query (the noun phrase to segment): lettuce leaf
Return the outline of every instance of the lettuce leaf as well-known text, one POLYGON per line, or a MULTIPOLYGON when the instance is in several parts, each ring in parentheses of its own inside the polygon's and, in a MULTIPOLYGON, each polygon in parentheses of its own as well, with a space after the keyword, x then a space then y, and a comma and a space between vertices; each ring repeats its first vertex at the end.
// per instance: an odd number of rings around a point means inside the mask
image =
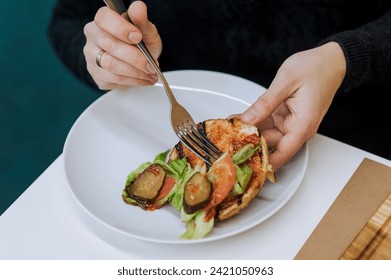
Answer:
POLYGON ((233 155, 232 159, 234 163, 235 164, 239 165, 245 162, 254 154, 260 149, 261 145, 261 143, 255 146, 254 144, 250 143, 244 146, 238 151, 233 155))
POLYGON ((154 162, 158 161, 159 160, 165 162, 166 159, 170 150, 167 150, 163 152, 155 156, 157 157, 154 158, 154 162))
POLYGON ((234 163, 236 171, 236 182, 234 186, 231 191, 231 194, 236 195, 243 194, 251 178, 253 172, 251 168, 244 163, 259 150, 261 146, 261 142, 257 145, 250 143, 243 147, 233 155, 232 159, 234 163))
POLYGON ((190 215, 188 216, 192 216, 186 223, 186 230, 180 237, 180 238, 185 239, 198 239, 202 238, 206 236, 210 233, 213 228, 214 224, 214 217, 205 222, 205 218, 208 212, 207 210, 200 210, 194 215, 190 215))
POLYGON ((177 187, 175 192, 171 198, 170 199, 170 204, 174 207, 179 211, 181 211, 183 206, 183 201, 184 187, 186 184, 195 173, 200 171, 201 167, 197 166, 193 169, 192 169, 189 164, 186 169, 184 171, 180 180, 177 181, 177 187))
POLYGON ((250 182, 253 171, 250 167, 245 164, 240 165, 235 164, 236 174, 236 182, 234 186, 230 192, 234 195, 238 195, 243 194, 249 182, 250 182))

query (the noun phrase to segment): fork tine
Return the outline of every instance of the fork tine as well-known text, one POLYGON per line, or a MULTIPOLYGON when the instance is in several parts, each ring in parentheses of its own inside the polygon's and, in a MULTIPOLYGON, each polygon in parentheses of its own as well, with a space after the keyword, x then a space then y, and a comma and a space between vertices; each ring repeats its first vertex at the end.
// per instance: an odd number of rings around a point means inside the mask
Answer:
POLYGON ((205 153, 215 160, 217 160, 222 154, 222 153, 205 135, 198 130, 195 123, 190 120, 189 120, 183 124, 184 128, 187 133, 188 137, 192 140, 194 144, 198 144, 198 147, 205 153))
POLYGON ((205 160, 210 164, 221 156, 222 152, 212 143, 210 141, 203 133, 199 132, 196 127, 195 123, 190 120, 185 121, 182 125, 178 125, 176 131, 178 136, 184 144, 200 157, 205 160))
POLYGON ((198 130, 197 126, 191 118, 187 112, 187 119, 176 125, 174 129, 179 139, 192 151, 209 165, 210 165, 220 157, 223 153, 208 139, 204 133, 198 130))
POLYGON ((201 133, 197 128, 196 125, 189 122, 188 123, 188 127, 189 125, 190 129, 188 129, 191 134, 195 138, 204 145, 206 149, 216 157, 218 157, 216 159, 222 155, 222 152, 207 138, 205 134, 201 133))
POLYGON ((181 142, 183 143, 194 153, 205 162, 209 165, 211 166, 213 161, 216 160, 214 157, 212 161, 210 155, 205 152, 199 145, 198 143, 191 139, 187 133, 181 130, 180 130, 176 133, 181 142), (190 142, 191 140, 191 144, 190 142), (201 152, 202 150, 202 154, 201 152))

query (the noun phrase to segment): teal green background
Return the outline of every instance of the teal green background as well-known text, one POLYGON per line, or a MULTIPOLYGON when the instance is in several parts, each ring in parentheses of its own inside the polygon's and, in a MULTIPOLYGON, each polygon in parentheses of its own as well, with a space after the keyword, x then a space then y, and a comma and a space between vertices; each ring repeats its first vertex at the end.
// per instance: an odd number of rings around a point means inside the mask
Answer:
POLYGON ((6 210, 62 152, 63 146, 70 128, 81 113, 99 96, 79 81, 65 68, 57 57, 48 40, 47 33, 50 15, 55 2, 46 0, 36 1, 20 0, 18 1, 2 1, 0 12, 0 215, 6 210))

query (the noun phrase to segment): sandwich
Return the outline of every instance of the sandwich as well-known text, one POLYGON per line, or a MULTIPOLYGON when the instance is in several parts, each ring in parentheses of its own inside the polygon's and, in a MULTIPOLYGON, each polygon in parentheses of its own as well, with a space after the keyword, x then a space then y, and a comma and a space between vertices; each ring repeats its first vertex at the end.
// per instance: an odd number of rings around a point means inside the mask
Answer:
POLYGON ((126 203, 138 206, 147 211, 153 211, 159 209, 165 204, 169 204, 177 209, 180 214, 180 220, 186 224, 186 230, 180 237, 184 239, 198 239, 209 235, 215 223, 223 221, 242 212, 260 192, 266 180, 275 182, 276 178, 274 170, 268 161, 269 151, 266 141, 256 126, 247 124, 236 118, 228 119, 209 119, 198 124, 198 129, 203 132, 212 143, 224 153, 212 165, 208 165, 181 142, 177 143, 172 149, 157 155, 153 161, 144 163, 128 175, 122 194, 123 199, 126 203))

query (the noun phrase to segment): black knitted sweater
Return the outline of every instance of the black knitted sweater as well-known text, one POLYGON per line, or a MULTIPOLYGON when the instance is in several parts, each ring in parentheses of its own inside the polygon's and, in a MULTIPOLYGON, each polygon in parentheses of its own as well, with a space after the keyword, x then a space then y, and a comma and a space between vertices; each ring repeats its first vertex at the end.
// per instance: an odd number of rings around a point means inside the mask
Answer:
MULTIPOLYGON (((243 77, 268 87, 280 66, 287 57, 296 52, 314 47, 328 41, 337 41, 343 49, 347 62, 347 73, 344 81, 321 125, 319 132, 323 134, 369 151, 384 157, 391 157, 391 115, 387 101, 391 95, 391 1, 383 0, 247 0, 188 0, 184 1, 172 0, 146 0, 150 20, 156 25, 163 40, 163 53, 158 61, 163 71, 183 69, 198 69, 220 71, 243 77)), ((49 36, 54 48, 65 65, 80 79, 92 87, 96 86, 86 69, 86 65, 82 50, 85 43, 83 28, 86 23, 92 20, 98 8, 104 5, 103 0, 58 0, 53 12, 53 16, 49 28, 49 36)))

